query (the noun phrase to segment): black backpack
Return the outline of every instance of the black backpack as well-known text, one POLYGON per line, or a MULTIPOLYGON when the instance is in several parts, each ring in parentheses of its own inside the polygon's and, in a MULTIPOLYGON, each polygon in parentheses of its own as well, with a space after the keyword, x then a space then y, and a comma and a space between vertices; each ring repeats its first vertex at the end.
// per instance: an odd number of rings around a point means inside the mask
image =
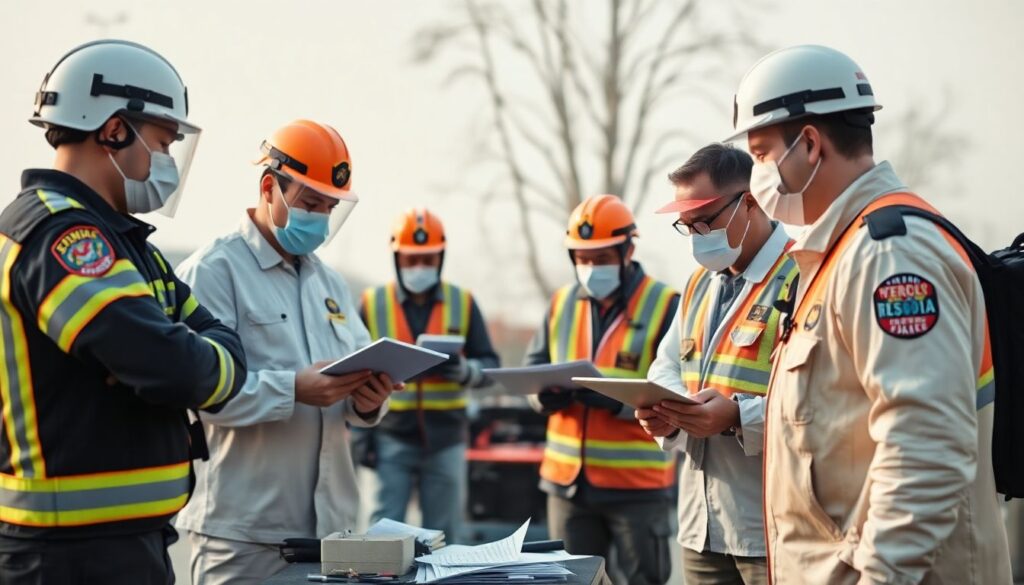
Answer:
POLYGON ((987 313, 995 378, 994 424, 992 446, 992 459, 997 491, 1008 499, 1024 497, 1024 233, 1020 234, 1009 247, 987 254, 946 218, 916 207, 901 205, 882 207, 864 217, 872 239, 879 240, 907 233, 903 215, 922 217, 933 222, 959 242, 967 253, 976 271, 982 287, 987 313))

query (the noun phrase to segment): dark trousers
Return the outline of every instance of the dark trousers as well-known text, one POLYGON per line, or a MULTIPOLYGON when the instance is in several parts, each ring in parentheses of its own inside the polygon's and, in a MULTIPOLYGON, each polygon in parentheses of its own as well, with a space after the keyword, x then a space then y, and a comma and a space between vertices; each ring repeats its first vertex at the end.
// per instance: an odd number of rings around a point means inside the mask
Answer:
POLYGON ((683 566, 686 585, 768 585, 766 557, 741 557, 705 551, 699 552, 684 548, 683 553, 683 566))
POLYGON ((62 540, 58 539, 48 540, 23 539, 0 536, 0 584, 7 585, 173 585, 175 579, 167 548, 179 538, 173 527, 168 526, 161 530, 135 535, 62 540))
POLYGON ((663 585, 671 574, 671 560, 668 540, 671 535, 670 502, 640 502, 597 504, 587 504, 549 495, 547 506, 549 531, 551 538, 564 540, 566 550, 572 554, 594 555, 608 558, 611 546, 615 545, 617 566, 626 578, 629 585, 663 585))

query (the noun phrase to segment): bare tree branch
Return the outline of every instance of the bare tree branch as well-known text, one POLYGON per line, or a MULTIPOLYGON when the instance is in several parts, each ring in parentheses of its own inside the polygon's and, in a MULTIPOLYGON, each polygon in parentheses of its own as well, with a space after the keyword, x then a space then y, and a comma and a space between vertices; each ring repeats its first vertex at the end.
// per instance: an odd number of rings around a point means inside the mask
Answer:
POLYGON ((470 15, 479 40, 487 74, 486 78, 494 112, 495 125, 501 140, 513 186, 513 194, 519 210, 527 253, 527 262, 531 276, 544 296, 550 296, 553 292, 553 288, 548 282, 541 266, 530 219, 524 178, 516 158, 508 127, 503 114, 505 108, 495 74, 495 65, 488 38, 488 29, 479 12, 475 0, 465 0, 465 4, 470 15))

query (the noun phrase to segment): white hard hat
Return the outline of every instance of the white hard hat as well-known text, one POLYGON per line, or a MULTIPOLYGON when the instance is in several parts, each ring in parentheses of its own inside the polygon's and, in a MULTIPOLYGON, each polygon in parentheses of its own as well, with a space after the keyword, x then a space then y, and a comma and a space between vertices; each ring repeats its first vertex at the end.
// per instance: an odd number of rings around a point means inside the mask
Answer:
POLYGON ((140 44, 117 40, 99 40, 76 47, 62 57, 45 77, 36 96, 35 110, 30 122, 40 127, 59 126, 86 131, 96 130, 115 114, 122 111, 131 115, 176 123, 180 134, 196 134, 200 129, 187 121, 188 107, 187 89, 174 67, 158 53, 140 44))
MULTIPOLYGON (((826 114, 851 110, 876 111, 882 108, 875 100, 871 86, 858 65, 846 55, 828 47, 813 45, 799 45, 775 51, 762 58, 744 75, 735 96, 733 119, 734 133, 724 141, 733 141, 750 131, 813 114, 826 114)), ((861 118, 860 124, 870 124, 874 117, 869 115, 861 118)))

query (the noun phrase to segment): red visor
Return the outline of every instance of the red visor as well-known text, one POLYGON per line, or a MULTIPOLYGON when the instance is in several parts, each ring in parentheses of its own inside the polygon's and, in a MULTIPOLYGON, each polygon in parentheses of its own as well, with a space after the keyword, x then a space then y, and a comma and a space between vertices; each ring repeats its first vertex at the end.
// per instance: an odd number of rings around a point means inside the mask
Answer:
POLYGON ((671 202, 657 210, 655 214, 681 213, 694 210, 704 206, 712 202, 720 200, 721 196, 707 199, 690 199, 678 200, 671 202))

